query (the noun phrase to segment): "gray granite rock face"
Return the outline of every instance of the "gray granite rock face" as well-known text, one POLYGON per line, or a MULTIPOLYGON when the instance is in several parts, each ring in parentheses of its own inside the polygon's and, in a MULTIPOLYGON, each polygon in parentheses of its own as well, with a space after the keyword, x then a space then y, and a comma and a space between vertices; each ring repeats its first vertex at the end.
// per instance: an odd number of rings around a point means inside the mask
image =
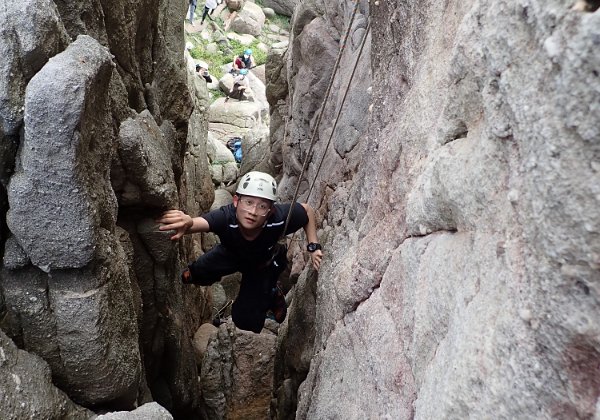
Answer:
POLYGON ((203 392, 202 396, 206 418, 213 419, 238 418, 268 418, 271 395, 273 372, 273 361, 275 350, 276 335, 265 329, 259 334, 236 329, 230 320, 227 324, 223 324, 209 342, 204 355, 200 379, 203 392))
POLYGON ((125 411, 113 412, 102 415, 96 417, 96 420, 173 420, 173 416, 164 408, 155 402, 147 403, 131 411, 125 411))
POLYGON ((248 34, 256 36, 260 35, 265 21, 265 14, 259 6, 251 2, 247 2, 244 6, 232 20, 229 26, 229 30, 233 31, 240 34, 248 34))
MULTIPOLYGON (((332 418, 430 419, 435 418, 596 418, 600 391, 596 367, 600 359, 599 238, 600 178, 598 171, 600 112, 600 56, 593 51, 600 36, 599 12, 582 11, 565 2, 514 1, 432 4, 370 1, 371 43, 372 95, 364 118, 353 118, 368 128, 356 141, 348 134, 349 120, 334 138, 321 170, 329 177, 327 188, 316 186, 316 213, 324 215, 321 236, 327 254, 316 285, 315 340, 310 368, 298 390, 297 357, 284 354, 289 348, 281 346, 278 355, 286 362, 276 378, 278 418, 285 418, 293 408, 297 419, 332 418), (351 183, 336 175, 346 167, 351 183), (361 150, 362 160, 352 159, 354 151, 361 150)), ((306 60, 302 43, 311 28, 340 28, 339 21, 352 8, 349 1, 335 13, 330 2, 305 2, 295 11, 289 75, 293 138, 307 138, 313 126, 315 105, 295 108, 294 99, 309 90, 298 77, 320 73, 333 56, 326 48, 318 48, 327 38, 322 36, 312 44, 321 59, 306 60), (327 9, 328 22, 317 24, 327 9)), ((284 163, 283 187, 296 185, 298 150, 290 147, 291 163, 284 163)), ((285 340, 292 340, 297 333, 290 315, 285 340)), ((359 23, 350 43, 355 47, 361 32, 359 23)), ((317 175, 310 165, 308 179, 317 175)))
MULTIPOLYGON (((152 221, 164 207, 178 207, 196 215, 210 207, 213 197, 205 156, 207 93, 189 83, 183 60, 183 3, 168 0, 130 5, 118 0, 75 4, 60 0, 10 3, 0 11, 4 65, 8 93, 0 95, 0 121, 11 121, 12 127, 0 144, 0 247, 3 251, 0 284, 2 299, 0 326, 21 348, 44 358, 51 367, 53 381, 72 399, 85 406, 126 411, 153 399, 181 418, 197 415, 198 381, 191 339, 194 329, 210 316, 206 294, 200 289, 183 290, 178 281, 180 267, 198 253, 198 241, 188 237, 179 247, 163 233, 158 234, 152 221), (118 202, 129 185, 138 195, 128 203, 118 202), (188 137, 188 124, 195 129, 188 137), (197 110, 191 119, 193 105, 197 110)), ((17 394, 9 394, 8 408, 24 402, 38 411, 36 399, 17 401, 17 394)))
POLYGON ((110 142, 107 88, 112 70, 112 64, 108 51, 91 38, 83 35, 62 54, 52 59, 29 83, 25 100, 25 133, 15 174, 11 179, 8 190, 10 209, 7 215, 8 226, 35 265, 46 271, 59 268, 81 268, 92 260, 100 231, 114 224, 116 216, 116 201, 110 185, 108 168, 98 163, 110 161, 112 148, 110 142))
POLYGON ((4 420, 17 420, 33 418, 67 418, 77 420, 87 420, 95 417, 94 413, 72 403, 64 392, 55 387, 52 383, 50 370, 46 362, 39 357, 19 349, 4 332, 0 330, 0 388, 2 392, 0 396, 0 411, 4 420))
POLYGON ((18 2, 7 2, 0 12, 0 52, 3 58, 0 68, 0 133, 4 143, 4 136, 15 135, 22 123, 25 94, 25 88, 28 82, 42 67, 50 58, 64 49, 70 41, 53 2, 48 0, 37 1, 27 0, 18 2))
POLYGON ((122 189, 117 191, 121 206, 140 206, 155 207, 159 209, 172 208, 177 204, 177 191, 173 172, 169 147, 165 136, 148 110, 144 110, 141 114, 123 121, 119 130, 118 153, 121 167, 117 172, 123 174, 122 189))
POLYGON ((14 170, 16 156, 19 143, 19 132, 23 123, 25 92, 26 85, 36 72, 53 56, 66 48, 70 41, 53 2, 45 0, 39 2, 29 0, 21 2, 7 2, 0 11, 0 55, 4 58, 0 64, 0 240, 3 240, 5 229, 4 216, 8 207, 8 200, 6 194, 6 187, 14 170))
POLYGON ((110 403, 118 400, 125 406, 136 401, 141 372, 141 364, 133 305, 126 297, 131 295, 128 271, 123 263, 123 252, 112 232, 116 221, 116 200, 110 184, 108 163, 113 152, 110 120, 108 88, 113 66, 109 52, 91 37, 81 36, 63 52, 52 58, 31 80, 27 87, 25 102, 25 134, 19 152, 16 170, 9 184, 8 195, 10 208, 6 219, 16 241, 35 267, 22 267, 27 261, 21 257, 20 263, 7 265, 18 269, 4 273, 5 296, 10 296, 11 311, 19 320, 18 328, 24 348, 41 356, 50 364, 57 382, 74 400, 87 405, 110 403))
POLYGON ((272 9, 277 13, 281 15, 288 16, 292 16, 294 9, 299 2, 299 0, 264 0, 263 3, 264 7, 267 7, 272 9))

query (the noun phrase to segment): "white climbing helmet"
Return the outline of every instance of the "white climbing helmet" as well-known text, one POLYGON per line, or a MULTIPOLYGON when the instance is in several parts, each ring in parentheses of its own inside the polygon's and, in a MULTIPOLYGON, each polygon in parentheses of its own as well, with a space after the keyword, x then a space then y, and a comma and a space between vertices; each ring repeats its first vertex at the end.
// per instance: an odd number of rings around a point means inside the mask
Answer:
POLYGON ((277 184, 275 180, 271 175, 262 172, 252 171, 244 175, 239 182, 236 193, 240 195, 245 195, 263 198, 273 201, 276 201, 277 188, 277 184))

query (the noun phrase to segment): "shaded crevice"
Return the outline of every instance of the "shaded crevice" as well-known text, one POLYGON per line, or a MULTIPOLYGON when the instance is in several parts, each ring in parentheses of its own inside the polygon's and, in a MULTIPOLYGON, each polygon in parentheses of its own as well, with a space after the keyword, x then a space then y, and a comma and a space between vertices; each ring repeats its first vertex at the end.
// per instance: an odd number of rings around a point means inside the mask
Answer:
POLYGON ((454 228, 448 228, 444 229, 442 228, 440 229, 426 232, 426 233, 421 234, 413 233, 408 235, 401 241, 400 245, 404 244, 404 243, 407 239, 416 238, 421 238, 429 236, 438 234, 447 233, 453 234, 458 232, 458 229, 454 228))
POLYGON ((351 311, 350 311, 344 315, 346 315, 351 312, 355 312, 358 308, 361 305, 365 302, 369 300, 372 295, 375 291, 376 290, 380 288, 381 282, 383 278, 381 278, 377 284, 372 287, 368 289, 368 295, 358 301, 356 301, 352 307, 351 311))
POLYGON ((454 122, 451 126, 446 132, 442 140, 442 145, 444 145, 457 140, 461 139, 466 138, 468 134, 468 130, 467 126, 465 122, 461 120, 454 122))

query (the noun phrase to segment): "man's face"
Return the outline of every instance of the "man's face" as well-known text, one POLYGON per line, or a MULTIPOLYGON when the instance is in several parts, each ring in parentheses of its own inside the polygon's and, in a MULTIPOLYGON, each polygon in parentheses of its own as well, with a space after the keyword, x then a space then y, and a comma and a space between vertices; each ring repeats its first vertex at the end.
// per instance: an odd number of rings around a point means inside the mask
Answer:
POLYGON ((233 202, 236 209, 236 216, 239 223, 243 228, 250 230, 259 228, 263 226, 271 211, 273 203, 269 200, 258 197, 248 196, 239 196, 235 195, 233 202))

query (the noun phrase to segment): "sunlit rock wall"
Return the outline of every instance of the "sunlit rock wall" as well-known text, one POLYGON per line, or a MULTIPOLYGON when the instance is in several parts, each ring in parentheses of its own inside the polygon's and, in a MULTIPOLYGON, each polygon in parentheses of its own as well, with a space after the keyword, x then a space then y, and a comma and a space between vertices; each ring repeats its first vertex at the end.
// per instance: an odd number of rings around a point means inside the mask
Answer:
MULTIPOLYGON (((354 122, 368 127, 358 135, 359 162, 329 149, 320 175, 311 163, 307 179, 317 178, 317 194, 309 199, 326 218, 322 239, 327 254, 317 281, 300 274, 279 355, 281 362, 277 403, 279 419, 295 410, 297 418, 507 418, 594 418, 599 415, 600 309, 600 107, 600 13, 596 2, 534 1, 401 2, 381 0, 370 4, 372 85, 369 112, 354 122), (337 174, 346 166, 350 166, 345 183, 337 174), (314 344, 306 332, 314 330, 314 344)), ((289 55, 290 152, 301 162, 324 88, 316 77, 331 69, 337 46, 315 28, 344 28, 322 2, 303 2, 313 13, 295 14, 295 53, 289 55), (316 99, 312 106, 295 99, 310 96, 316 99), (311 45, 302 50, 302 40, 312 37, 311 45), (306 61, 304 51, 319 53, 306 61)), ((333 142, 344 143, 350 124, 345 122, 333 142)), ((325 127, 320 128, 316 157, 322 154, 325 127)), ((287 163, 284 178, 292 179, 298 169, 287 163)))

